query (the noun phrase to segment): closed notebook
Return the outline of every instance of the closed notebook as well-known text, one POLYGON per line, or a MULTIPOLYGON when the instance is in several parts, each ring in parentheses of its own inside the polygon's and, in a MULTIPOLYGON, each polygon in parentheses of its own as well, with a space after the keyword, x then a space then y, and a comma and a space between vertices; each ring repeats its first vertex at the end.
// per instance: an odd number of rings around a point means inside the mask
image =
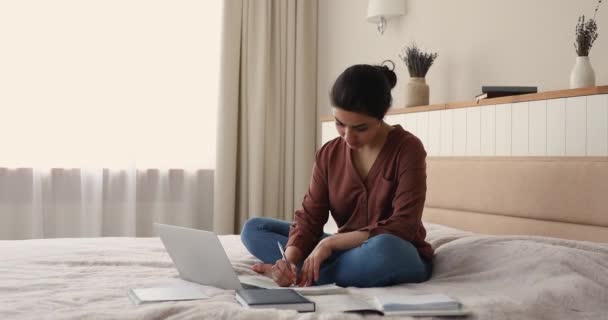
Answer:
POLYGON ((474 97, 478 101, 482 99, 486 99, 517 95, 526 94, 537 93, 537 87, 523 86, 482 86, 482 93, 474 97))
POLYGON ((204 293, 201 289, 195 286, 171 286, 167 287, 142 288, 132 289, 128 290, 128 297, 133 303, 137 305, 145 303, 149 303, 169 301, 174 301, 195 300, 208 298, 208 295, 204 293))
POLYGON ((299 312, 315 312, 315 303, 300 294, 294 290, 290 289, 240 289, 236 291, 236 299, 241 305, 252 308, 263 308, 286 309, 295 310, 299 312))

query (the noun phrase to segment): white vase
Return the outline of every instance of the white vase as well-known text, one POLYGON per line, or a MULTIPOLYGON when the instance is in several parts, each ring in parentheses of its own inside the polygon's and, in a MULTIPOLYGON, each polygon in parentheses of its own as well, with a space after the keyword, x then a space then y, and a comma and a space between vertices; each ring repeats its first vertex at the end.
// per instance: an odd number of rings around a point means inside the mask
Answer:
POLYGON ((425 83, 425 78, 421 77, 412 77, 407 84, 406 91, 406 107, 418 106, 425 105, 429 105, 429 86, 425 83))
POLYGON ((570 88, 579 88, 595 86, 595 75, 594 71, 592 67, 588 56, 577 56, 575 64, 570 75, 570 88))

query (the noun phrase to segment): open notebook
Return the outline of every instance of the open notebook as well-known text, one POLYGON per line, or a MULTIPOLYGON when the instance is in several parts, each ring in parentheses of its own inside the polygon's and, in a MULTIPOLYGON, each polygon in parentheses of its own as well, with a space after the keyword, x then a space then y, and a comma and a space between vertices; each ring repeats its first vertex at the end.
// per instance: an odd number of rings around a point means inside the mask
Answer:
POLYGON ((355 295, 339 294, 333 295, 309 296, 309 299, 315 302, 317 311, 322 312, 341 312, 366 313, 386 315, 415 316, 465 316, 471 314, 471 311, 463 307, 461 303, 454 299, 442 294, 412 295, 380 295, 373 297, 368 297, 355 295))

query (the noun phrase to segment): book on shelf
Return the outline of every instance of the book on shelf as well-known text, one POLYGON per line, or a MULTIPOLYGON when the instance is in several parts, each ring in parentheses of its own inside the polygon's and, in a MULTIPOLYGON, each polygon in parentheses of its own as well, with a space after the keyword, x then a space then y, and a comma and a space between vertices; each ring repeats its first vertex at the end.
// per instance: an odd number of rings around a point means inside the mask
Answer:
POLYGON ((482 86, 482 93, 475 96, 475 99, 478 101, 482 99, 496 98, 500 97, 517 95, 526 94, 537 93, 538 91, 537 87, 533 86, 482 86))
POLYGON ((369 297, 353 295, 332 295, 314 296, 308 297, 316 303, 317 310, 321 312, 341 312, 367 314, 410 316, 465 316, 471 314, 471 311, 466 308, 458 301, 446 295, 442 294, 404 295, 400 294, 384 295, 378 295, 374 297, 369 297))
POLYGON ((315 303, 292 289, 238 289, 236 292, 236 300, 243 306, 251 308, 263 308, 286 309, 295 310, 299 312, 315 312, 315 303))

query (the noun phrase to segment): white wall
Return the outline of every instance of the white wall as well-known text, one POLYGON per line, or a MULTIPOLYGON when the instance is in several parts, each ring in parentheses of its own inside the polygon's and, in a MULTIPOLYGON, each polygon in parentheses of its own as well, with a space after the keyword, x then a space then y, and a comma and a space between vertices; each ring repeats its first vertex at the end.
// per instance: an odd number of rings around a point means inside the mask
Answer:
MULTIPOLYGON (((386 59, 393 59, 397 65, 398 84, 393 91, 394 107, 404 106, 404 87, 408 77, 406 68, 397 55, 403 45, 414 41, 421 46, 438 53, 438 58, 426 77, 431 89, 430 104, 458 101, 468 101, 478 94, 482 85, 536 85, 540 91, 560 90, 568 88, 569 75, 576 56, 573 46, 576 22, 580 14, 592 15, 597 0, 460 0, 456 1, 438 0, 407 0, 407 14, 397 20, 391 20, 384 35, 380 36, 375 26, 366 22, 367 0, 321 0, 319 6, 319 49, 318 110, 320 115, 331 114, 328 92, 336 77, 348 66, 359 63, 379 63, 386 59)), ((608 85, 608 5, 603 4, 598 13, 598 38, 591 51, 591 61, 596 73, 596 85, 608 85)))
POLYGON ((216 117, 218 90, 221 15, 221 1, 175 0, 109 0, 97 1, 75 0, 24 0, 20 1, 0 1, 0 144, 2 148, 0 167, 126 167, 155 168, 162 167, 183 168, 187 167, 211 169, 215 167, 216 117))

